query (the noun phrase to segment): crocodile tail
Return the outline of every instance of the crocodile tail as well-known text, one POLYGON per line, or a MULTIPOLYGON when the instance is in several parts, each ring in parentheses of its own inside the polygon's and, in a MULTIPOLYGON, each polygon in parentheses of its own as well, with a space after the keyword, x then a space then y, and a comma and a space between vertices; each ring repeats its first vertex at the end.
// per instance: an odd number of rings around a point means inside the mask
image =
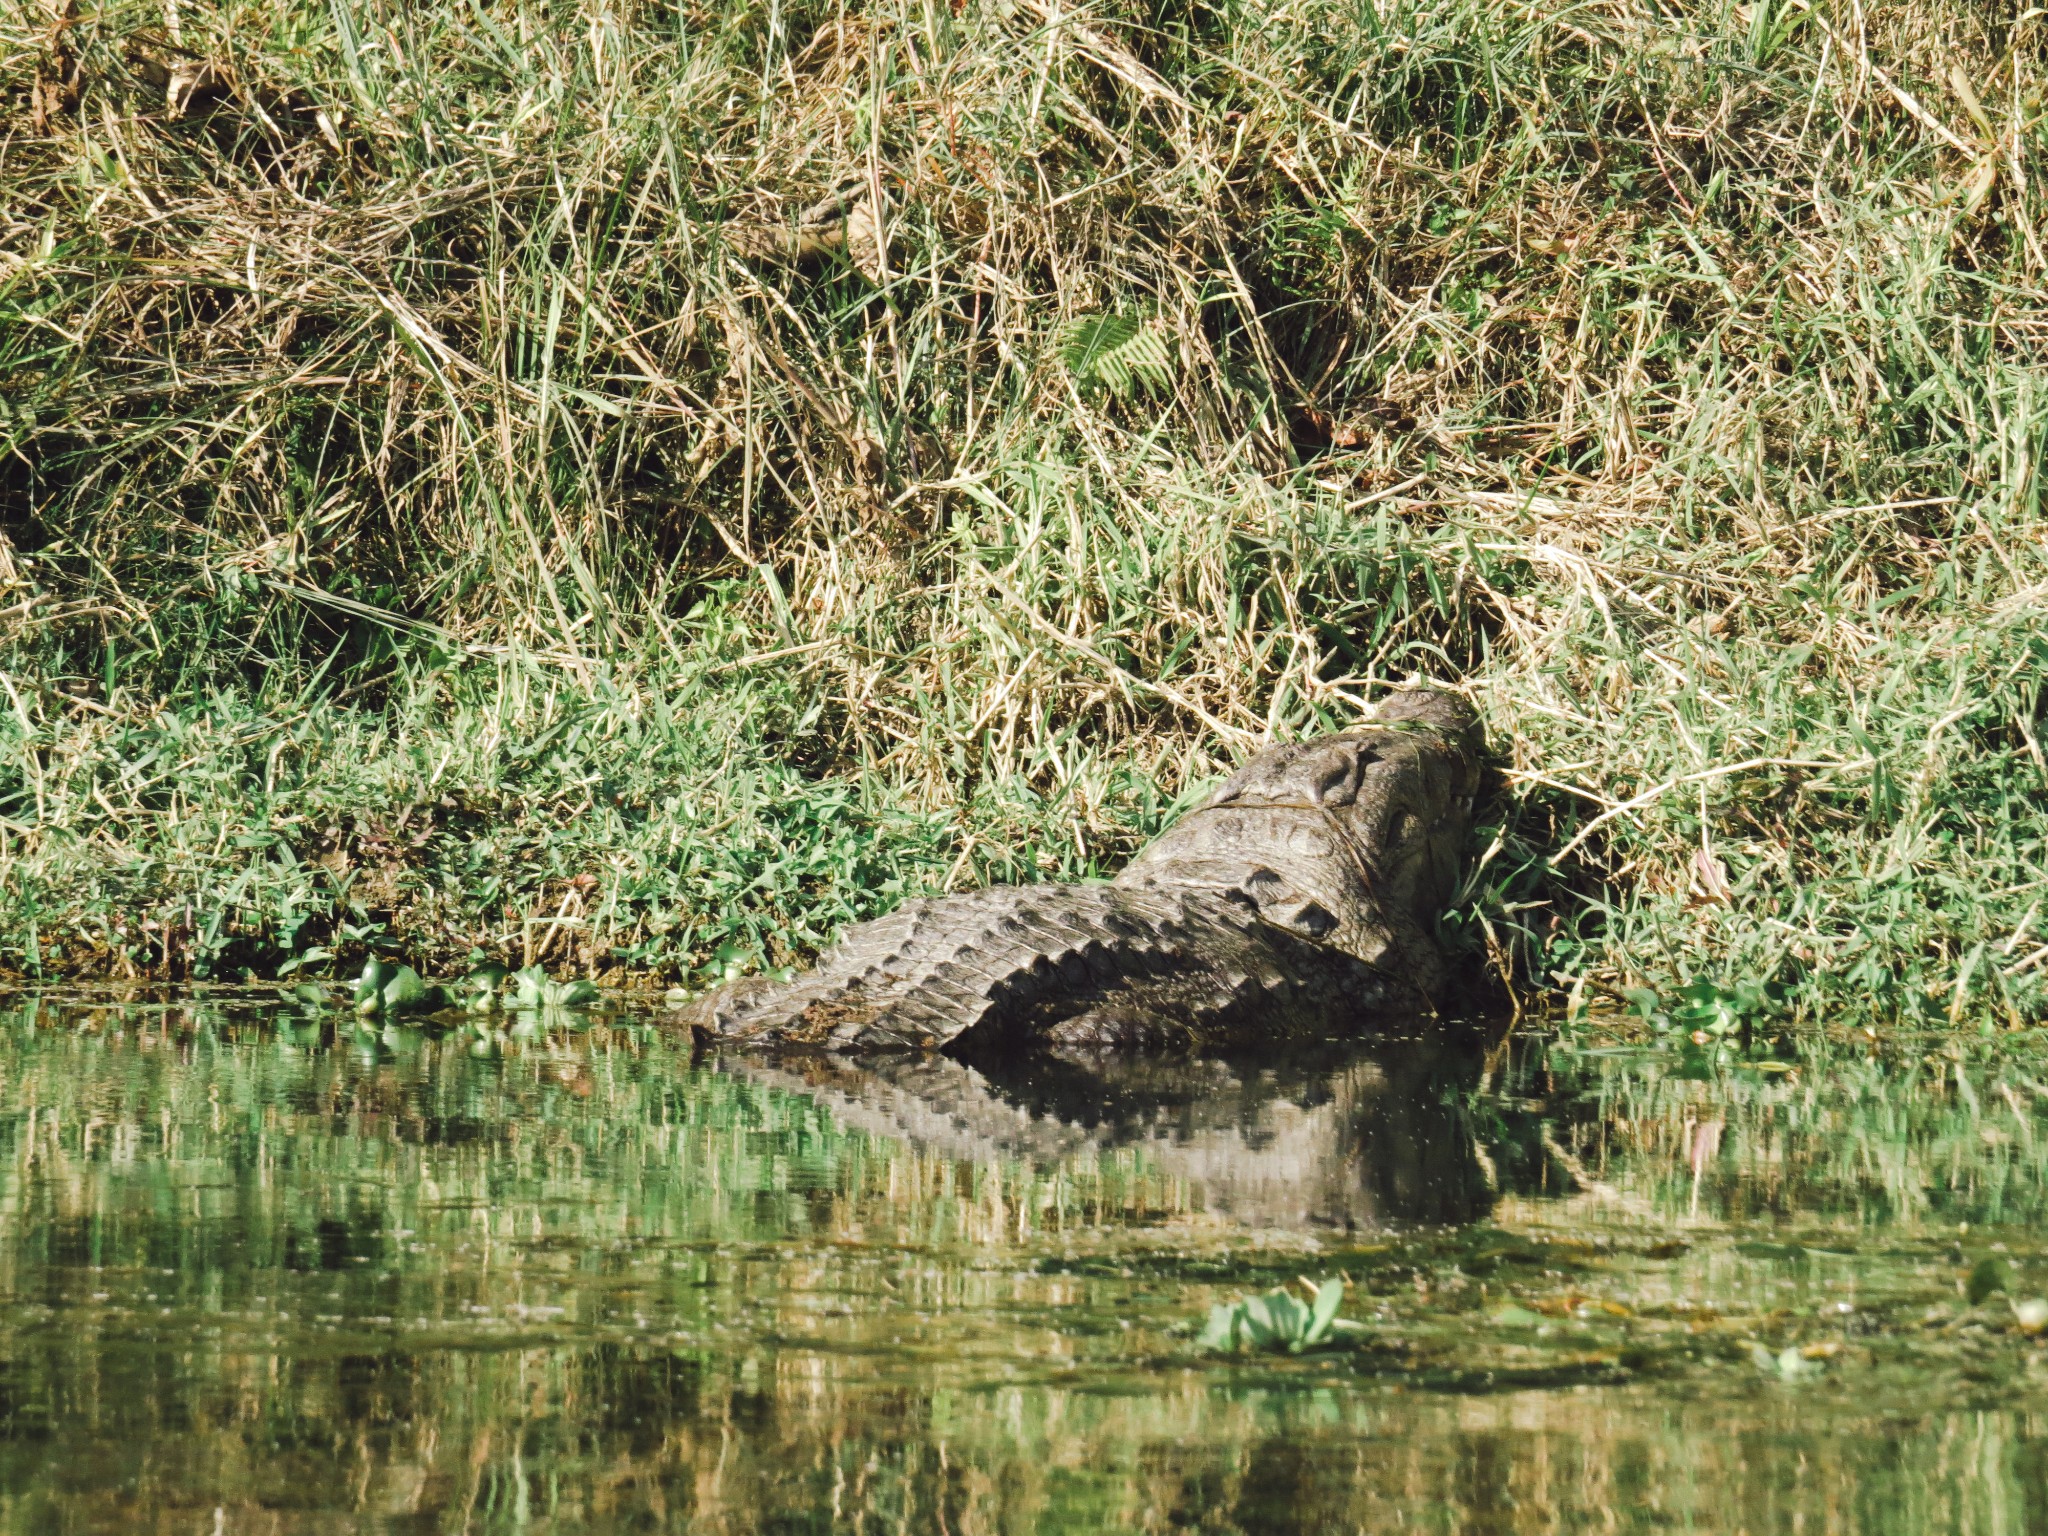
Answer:
POLYGON ((1018 1035, 1088 1046, 1190 1043, 1228 1025, 1293 1005, 1312 1028, 1327 1014, 1376 1000, 1365 995, 1381 981, 1357 960, 1309 943, 1262 920, 1250 905, 1214 892, 1091 885, 995 888, 909 904, 891 916, 852 928, 816 971, 785 985, 733 987, 700 1005, 691 1021, 700 1033, 715 1039, 825 1050, 941 1049, 971 1034, 984 1043, 1018 1035))
POLYGON ((722 1039, 829 1048, 936 1048, 980 1025, 1027 990, 1035 973, 1081 982, 1092 958, 1106 962, 1112 952, 1134 958, 1176 914, 1167 902, 1118 900, 1104 887, 998 887, 909 903, 885 917, 851 928, 814 971, 784 986, 733 987, 702 1004, 692 1022, 703 1032, 722 1039))
POLYGON ((815 971, 783 986, 734 987, 702 1003, 691 1021, 703 1033, 719 1038, 833 1049, 939 1049, 965 1033, 1052 1007, 1054 998, 1080 998, 1174 969, 1193 953, 1213 951, 1224 932, 1259 924, 1256 915, 1221 900, 1180 892, 1135 891, 1103 885, 993 888, 907 904, 895 914, 851 928, 815 971))

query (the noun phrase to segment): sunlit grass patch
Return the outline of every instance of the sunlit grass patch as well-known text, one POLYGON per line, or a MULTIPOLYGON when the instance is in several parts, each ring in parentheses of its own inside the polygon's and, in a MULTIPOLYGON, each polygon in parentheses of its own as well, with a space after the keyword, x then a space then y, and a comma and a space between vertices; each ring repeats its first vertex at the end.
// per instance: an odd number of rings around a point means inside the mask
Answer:
POLYGON ((0 965, 263 975, 318 946, 356 965, 370 949, 674 979, 795 960, 908 891, 1104 871, 1258 740, 1350 721, 1394 683, 1462 682, 1486 710, 1504 770, 1450 934, 1520 996, 1670 1016, 1686 997, 1782 994, 1784 1009, 2007 1025, 2048 1013, 2041 683, 2048 588, 2038 463, 2048 429, 2038 32, 1947 3, 1868 7, 1266 3, 1072 13, 1010 5, 813 7, 179 5, 118 4, 67 21, 17 6, 0 32, 0 965))

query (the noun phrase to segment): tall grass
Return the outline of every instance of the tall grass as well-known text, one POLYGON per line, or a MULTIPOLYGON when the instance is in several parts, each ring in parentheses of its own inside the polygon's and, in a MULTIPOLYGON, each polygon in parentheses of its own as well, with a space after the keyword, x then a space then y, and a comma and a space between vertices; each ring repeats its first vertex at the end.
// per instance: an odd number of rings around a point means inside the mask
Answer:
POLYGON ((1106 868, 1200 782, 1262 739, 1348 720, 1386 685, 1422 676, 1464 684, 1487 711, 1506 769, 1453 930, 1517 992, 1590 1002, 1696 978, 1782 980, 1803 1008, 2010 1022, 2048 1014, 2042 696, 2048 563, 2037 465, 2048 421, 2039 22, 1945 0, 1873 6, 1283 0, 1191 6, 538 4, 114 4, 71 21, 0 0, 0 953, 17 969, 275 967, 288 953, 392 940, 450 953, 554 940, 548 959, 665 972, 787 958, 903 890, 1106 868))

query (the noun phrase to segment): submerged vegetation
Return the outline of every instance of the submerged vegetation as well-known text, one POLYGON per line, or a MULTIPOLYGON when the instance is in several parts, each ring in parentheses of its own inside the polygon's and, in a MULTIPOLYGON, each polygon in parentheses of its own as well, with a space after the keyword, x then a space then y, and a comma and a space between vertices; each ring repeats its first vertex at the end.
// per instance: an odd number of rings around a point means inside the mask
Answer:
POLYGON ((1504 769, 1449 936, 1509 986, 1703 1035, 1801 1011, 1950 1025, 2048 1017, 2048 780, 2041 689, 2048 658, 2042 20, 1943 0, 1596 0, 1269 0, 718 5, 622 0, 8 3, 0 17, 0 967, 31 974, 261 975, 389 953, 449 975, 476 961, 687 981, 790 962, 911 890, 1105 870, 1255 740, 1350 721, 1387 687, 1419 676, 1465 685, 1487 713, 1504 769))

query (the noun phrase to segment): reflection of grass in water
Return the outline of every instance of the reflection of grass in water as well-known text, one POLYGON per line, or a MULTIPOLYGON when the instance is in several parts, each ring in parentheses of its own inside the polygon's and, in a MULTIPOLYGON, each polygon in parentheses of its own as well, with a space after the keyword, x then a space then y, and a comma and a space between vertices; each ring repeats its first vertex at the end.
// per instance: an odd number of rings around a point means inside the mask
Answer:
MULTIPOLYGON (((0 1097, 0 1530, 54 1529, 58 1504, 147 1530, 205 1529, 218 1503, 229 1531, 325 1508, 373 1529, 830 1529, 988 1531, 1565 1528, 1656 1519, 1674 1528, 1988 1530, 2000 1505, 2030 1496, 2028 1421, 2004 1411, 1970 1413, 1947 1364, 1911 1392, 1887 1360, 1793 1386, 1768 1382, 1732 1349, 1683 1365, 1684 1322, 1573 1318, 1547 1305, 1553 1293, 1617 1291, 1659 1271, 1640 1255, 1616 1259, 1594 1208, 1535 1206, 1557 1242, 1531 1244, 1509 1229, 1328 1243, 1318 1255, 1148 1224, 1177 1194, 1128 1157, 1096 1157, 1055 1169, 969 1165, 842 1129, 806 1099, 698 1067, 670 1040, 615 1026, 499 1059, 429 1042, 410 1055, 294 1044, 229 1007, 55 1012, 8 1035, 0 1097), (1246 1287, 1232 1267, 1354 1273, 1353 1315, 1381 1318, 1371 1350, 1210 1368, 1159 1327, 1246 1287), (1486 1393, 1486 1367, 1598 1356, 1653 1327, 1680 1390, 1486 1393), (1490 1320, 1501 1296, 1520 1296, 1541 1324, 1511 1329, 1490 1320), (1877 1400, 1911 1409, 1897 1422, 1873 1416, 1877 1400), (1457 1392, 1385 1391, 1436 1380, 1457 1392)), ((1808 1060, 1798 1083, 1736 1071, 1690 1083, 1664 1062, 1557 1056, 1543 1115, 1512 1107, 1486 1130, 1520 1135, 1541 1118, 1590 1176, 1645 1201, 1652 1231, 1687 1209, 1686 1122, 1719 1107, 1715 1210, 1809 1207, 1883 1148, 1895 1170, 2031 1210, 2034 1162, 1982 1137, 2023 1063, 1965 1062, 1976 1105, 1948 1078, 1808 1060)), ((1728 1306, 1775 1263, 1728 1246, 1711 1257, 1728 1306)), ((2024 1351, 2001 1337, 1967 1358, 2014 1368, 2024 1351)), ((1538 1063, 1505 1079, 1526 1103, 1538 1063)))
MULTIPOLYGON (((1696 1052, 1627 1057, 1579 1056, 1566 1046, 1551 1050, 1539 1069, 1551 1073, 1555 1137, 1584 1173, 1644 1200, 1660 1219, 1687 1213, 1722 1222, 1805 1214, 1857 1226, 1950 1223, 2033 1225, 2048 1216, 2048 1138, 2039 1122, 2048 1091, 2048 1066, 2027 1051, 1928 1042, 1925 1055, 1910 1041, 1877 1057, 1865 1045, 1802 1040, 1793 1059, 1756 1065, 1730 1056, 1717 1064, 1696 1052)), ((1536 1169, 1542 1149, 1529 1146, 1532 1116, 1501 1132, 1514 1140, 1521 1168, 1536 1169)), ((1573 1179, 1552 1157, 1546 1174, 1573 1179)), ((1513 1091, 1534 1092, 1534 1076, 1513 1091)))
POLYGON ((36 1033, 9 1069, 14 1112, 0 1127, 21 1158, 37 1158, 36 1178, 61 1217, 91 1211, 102 1225, 127 1208, 148 1214, 183 1190, 203 1191, 201 1203, 235 1207, 251 1225, 247 1236, 267 1253, 323 1221, 340 1220, 371 1234, 468 1226, 488 1236, 508 1198, 533 1202, 542 1213, 528 1237, 595 1242, 770 1241, 863 1233, 919 1244, 996 1243, 1078 1223, 1171 1210, 1184 1192, 1146 1172, 1141 1155, 1114 1153, 1040 1172, 1022 1165, 966 1166, 843 1130, 812 1101, 692 1065, 687 1045, 640 1031, 598 1030, 588 1051, 559 1045, 504 1059, 473 1060, 461 1043, 400 1039, 404 1055, 373 1047, 308 1048, 262 1033, 258 1047, 236 1046, 230 1015, 198 1004, 178 1010, 178 1025, 144 1010, 102 1010, 74 1034, 36 1033), (130 1038, 112 1049, 104 1037, 120 1029, 130 1038))

